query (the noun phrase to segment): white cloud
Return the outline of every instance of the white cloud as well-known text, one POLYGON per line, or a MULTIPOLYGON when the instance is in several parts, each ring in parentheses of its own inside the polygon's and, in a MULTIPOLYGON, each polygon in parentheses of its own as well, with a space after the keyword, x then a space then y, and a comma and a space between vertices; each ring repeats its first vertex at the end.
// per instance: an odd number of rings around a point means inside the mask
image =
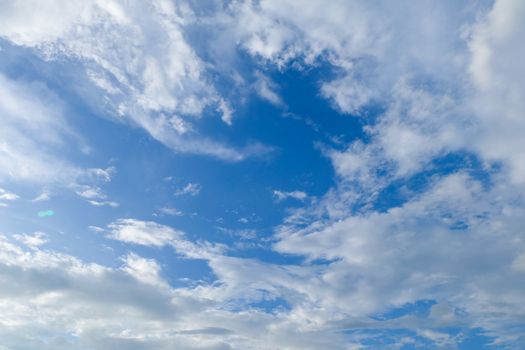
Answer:
POLYGON ((120 206, 119 202, 109 201, 91 200, 87 200, 88 203, 94 206, 100 207, 103 206, 109 206, 115 208, 120 206))
POLYGON ((281 201, 290 198, 302 201, 306 199, 308 196, 305 192, 296 190, 297 191, 291 191, 285 192, 287 191, 274 190, 273 193, 274 197, 279 201, 281 201))
POLYGON ((50 200, 53 195, 53 193, 46 189, 44 189, 44 190, 34 198, 33 197, 32 202, 38 202, 50 200))
POLYGON ((494 3, 492 10, 488 13, 471 29, 469 42, 470 46, 471 58, 469 67, 474 87, 476 91, 471 101, 471 106, 477 118, 479 132, 471 142, 474 149, 490 160, 502 161, 509 167, 511 179, 515 182, 524 184, 525 176, 525 144, 521 136, 525 127, 524 116, 525 104, 522 92, 525 88, 525 72, 522 68, 521 62, 525 59, 525 49, 519 44, 525 32, 525 25, 523 19, 525 15, 525 7, 523 2, 514 0, 499 0, 494 3))
MULTIPOLYGON (((308 220, 311 225, 303 226, 305 221, 282 226, 275 248, 280 252, 303 255, 310 259, 326 259, 332 262, 321 277, 325 284, 320 290, 314 285, 308 286, 310 294, 316 295, 322 309, 341 315, 360 315, 373 314, 391 305, 398 306, 424 299, 447 301, 455 308, 465 310, 468 315, 452 322, 457 326, 465 323, 472 327, 481 327, 491 335, 507 341, 519 335, 510 328, 519 329, 525 309, 517 307, 510 313, 509 308, 517 304, 524 286, 520 283, 515 283, 521 254, 524 248, 521 244, 515 245, 525 208, 520 206, 507 207, 507 203, 517 196, 515 190, 507 190, 504 178, 490 190, 483 190, 481 184, 461 172, 441 178, 423 194, 415 195, 405 204, 382 213, 370 209, 360 213, 347 213, 329 220, 308 220)), ((341 197, 327 197, 323 206, 336 204, 332 202, 345 199, 341 197)))
POLYGON ((138 280, 145 283, 160 287, 166 287, 169 285, 161 278, 160 274, 161 268, 155 260, 151 259, 146 259, 130 252, 126 257, 122 258, 126 265, 122 269, 127 273, 134 277, 138 280))
POLYGON ((263 99, 267 101, 273 105, 277 107, 285 107, 285 104, 281 97, 277 92, 278 87, 276 83, 259 71, 255 72, 256 81, 254 87, 257 94, 263 99))
MULTIPOLYGON (((20 184, 45 185, 45 190, 31 201, 36 202, 47 200, 52 196, 49 187, 63 187, 75 190, 85 198, 104 198, 103 193, 94 184, 98 182, 109 182, 115 171, 114 166, 106 169, 94 168, 83 168, 64 157, 64 148, 70 148, 80 150, 85 146, 82 139, 70 125, 65 115, 65 107, 63 102, 42 83, 22 80, 13 80, 0 74, 0 119, 2 123, 0 130, 0 180, 4 182, 14 182, 20 184)), ((15 199, 13 194, 0 190, 0 199, 15 199)))
POLYGON ((3 237, 0 241, 0 268, 4 282, 0 289, 2 298, 0 304, 1 321, 0 334, 4 346, 15 349, 20 348, 20 344, 41 349, 114 349, 116 345, 130 349, 141 348, 170 349, 175 342, 180 349, 213 349, 236 348, 269 349, 269 344, 278 344, 289 349, 320 348, 345 349, 349 347, 343 344, 343 336, 328 330, 330 337, 321 336, 328 331, 305 322, 299 318, 282 312, 266 313, 256 309, 238 311, 230 310, 228 290, 240 291, 244 277, 254 281, 254 277, 260 272, 262 286, 272 280, 283 278, 287 270, 269 269, 258 263, 228 258, 218 262, 224 282, 233 283, 232 288, 221 285, 198 285, 194 287, 172 288, 163 277, 160 265, 154 260, 144 258, 132 253, 122 257, 123 265, 113 268, 84 262, 71 256, 37 248, 30 252, 26 252, 3 237), (267 332, 260 332, 260 328, 272 330, 267 332))
POLYGON ((103 206, 118 207, 120 204, 114 201, 108 200, 108 196, 104 193, 102 189, 93 183, 110 182, 112 174, 116 171, 113 167, 105 170, 97 168, 93 169, 88 169, 85 176, 85 180, 92 183, 90 185, 80 184, 76 184, 70 187, 74 188, 77 195, 85 199, 91 205, 100 207, 103 206))
POLYGON ((234 111, 231 107, 225 100, 221 99, 218 106, 218 110, 221 114, 221 118, 223 122, 229 125, 232 125, 234 111))
POLYGON ((220 245, 215 245, 205 242, 194 243, 186 239, 183 232, 151 221, 144 221, 128 218, 126 219, 120 219, 108 225, 108 230, 107 237, 111 239, 127 243, 152 247, 156 247, 171 246, 182 256, 193 259, 207 259, 212 255, 217 254, 223 251, 224 247, 220 245))
POLYGON ((148 222, 131 219, 121 219, 109 225, 110 233, 109 237, 123 242, 149 246, 159 247, 170 244, 171 242, 182 238, 183 233, 153 222, 148 222))
MULTIPOLYGON (((55 60, 64 57, 75 61, 83 67, 71 84, 73 90, 85 98, 90 105, 102 115, 111 115, 118 119, 124 119, 146 130, 151 136, 177 152, 208 155, 231 161, 238 161, 258 154, 248 146, 244 149, 236 149, 193 132, 193 121, 201 116, 206 108, 220 109, 224 122, 231 123, 232 111, 216 91, 203 63, 185 37, 185 26, 191 24, 194 15, 189 7, 183 3, 166 5, 164 1, 141 2, 135 1, 124 4, 114 1, 90 1, 53 2, 46 4, 16 2, 5 8, 2 15, 4 24, 0 35, 15 44, 33 48, 47 60, 55 60), (31 11, 31 21, 27 23, 26 10, 37 7, 39 11, 31 11), (98 101, 106 101, 103 105, 98 101), (83 77, 87 79, 79 81, 83 77)), ((257 150, 264 153, 264 149, 257 150)))
MULTIPOLYGON (((209 242, 191 242, 181 231, 150 221, 119 219, 101 230, 111 239, 132 245, 155 247, 171 246, 184 258, 205 260, 218 280, 214 284, 178 289, 169 287, 157 262, 131 253, 124 258, 124 266, 118 269, 83 263, 76 258, 34 248, 29 253, 3 239, 0 243, 0 264, 6 282, 1 286, 0 321, 17 332, 0 330, 8 347, 26 343, 33 348, 167 348, 175 343, 181 348, 270 348, 269 344, 291 349, 359 347, 364 335, 353 338, 347 330, 411 329, 438 347, 452 347, 460 339, 440 332, 443 327, 478 328, 501 343, 523 344, 524 294, 523 190, 524 168, 523 121, 525 81, 522 66, 525 5, 517 0, 497 0, 490 6, 460 2, 270 1, 234 2, 212 14, 222 21, 217 38, 234 38, 228 47, 240 47, 264 64, 286 70, 292 62, 298 69, 329 63, 336 76, 319 82, 321 95, 330 100, 340 112, 362 116, 368 142, 353 142, 338 150, 322 147, 336 170, 336 185, 317 201, 291 213, 272 240, 276 252, 307 258, 301 265, 280 265, 225 255, 226 248, 209 242), (431 168, 433 160, 458 151, 474 152, 489 167, 494 160, 504 162, 502 170, 491 173, 488 186, 463 172, 434 176, 422 193, 407 193, 405 203, 379 211, 372 206, 383 188, 431 168), (428 298, 437 301, 427 317, 404 316, 390 321, 371 320, 370 316, 428 298), (251 302, 285 300, 289 309, 270 313, 250 308, 251 302), (63 344, 42 345, 38 334, 63 334, 63 344), (385 110, 368 120, 363 107, 374 101, 385 110)), ((184 36, 184 25, 199 16, 185 5, 158 2, 152 7, 132 2, 125 6, 114 3, 72 3, 60 11, 43 4, 31 22, 22 17, 19 2, 4 12, 2 35, 13 42, 40 49, 49 57, 80 57, 91 80, 110 101, 112 111, 127 118, 176 151, 207 154, 230 160, 242 160, 251 150, 237 150, 193 134, 192 123, 206 108, 218 109, 225 123, 232 124, 232 109, 209 84, 204 65, 184 36), (41 21, 40 12, 58 21, 41 21), (102 24, 108 29, 101 34, 95 29, 102 24)), ((36 148, 37 141, 55 149, 70 132, 54 115, 62 115, 45 88, 1 78, 0 97, 7 102, 0 106, 6 128, 0 131, 0 153, 6 161, 0 166, 0 176, 7 178, 76 178, 79 169, 57 160, 55 153, 36 148), (23 116, 38 115, 36 122, 23 116)), ((269 78, 260 75, 255 87, 259 95, 275 105, 284 104, 269 78)), ((278 200, 308 198, 303 191, 273 191, 278 200)), ((174 194, 198 195, 201 186, 189 183, 174 194)), ((408 344, 418 340, 402 338, 397 344, 408 344)), ((101 197, 87 192, 88 199, 101 197)))
POLYGON ((93 186, 82 186, 76 193, 80 196, 87 199, 104 199, 107 197, 102 191, 99 187, 93 186))
MULTIPOLYGON (((2 11, 1 20, 5 24, 0 32, 0 35, 9 38, 18 44, 36 45, 43 41, 53 40, 65 34, 68 29, 81 17, 83 11, 89 9, 93 2, 91 1, 61 1, 59 0, 46 3, 42 3, 38 1, 17 1, 6 5, 5 11, 2 11), (34 25, 27 25, 28 21, 34 25)), ((91 14, 85 13, 85 18, 91 14)))
POLYGON ((0 74, 0 112, 2 123, 2 127, 0 131, 0 155, 2 159, 0 166, 0 178, 6 181, 11 180, 41 183, 65 183, 73 181, 83 171, 63 159, 58 154, 60 148, 72 134, 63 115, 63 103, 43 85, 38 83, 12 80, 0 74))
POLYGON ((161 214, 173 216, 183 216, 184 214, 183 212, 175 208, 171 207, 164 207, 160 209, 159 210, 159 211, 161 214))
POLYGON ((359 114, 360 110, 374 99, 374 93, 371 89, 364 85, 356 79, 350 76, 345 76, 345 77, 323 84, 321 88, 321 92, 324 97, 333 101, 337 109, 344 113, 351 114, 359 114))
POLYGON ((45 233, 41 232, 36 232, 32 234, 18 234, 14 235, 14 238, 31 248, 35 248, 40 246, 48 242, 47 236, 45 233))
POLYGON ((109 182, 113 179, 112 178, 116 173, 117 172, 116 167, 112 166, 109 167, 105 169, 99 168, 90 168, 86 170, 86 175, 90 180, 97 181, 109 182))
POLYGON ((181 188, 176 190, 174 193, 175 196, 179 196, 186 195, 195 196, 199 194, 202 188, 201 184, 195 183, 188 183, 188 184, 181 188))
POLYGON ((102 233, 106 231, 102 228, 94 225, 91 225, 87 227, 92 231, 98 233, 102 233))
POLYGON ((2 188, 0 188, 0 200, 15 200, 19 198, 19 196, 14 193, 8 191, 2 188))

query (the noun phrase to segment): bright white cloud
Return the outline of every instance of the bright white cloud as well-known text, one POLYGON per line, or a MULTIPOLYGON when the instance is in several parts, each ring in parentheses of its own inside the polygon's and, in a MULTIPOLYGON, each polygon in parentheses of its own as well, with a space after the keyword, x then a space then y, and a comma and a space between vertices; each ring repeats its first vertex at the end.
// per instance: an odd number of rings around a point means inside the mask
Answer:
POLYGON ((46 189, 45 188, 42 192, 32 199, 32 202, 40 202, 50 200, 53 194, 53 193, 46 189))
POLYGON ((109 225, 110 233, 109 237, 123 242, 149 246, 159 247, 170 244, 171 242, 182 238, 183 233, 153 222, 148 222, 131 219, 122 219, 109 225))
POLYGON ((205 242, 194 243, 186 239, 182 231, 174 230, 173 228, 150 221, 143 221, 129 218, 127 219, 120 219, 108 225, 108 232, 107 237, 121 242, 153 247, 171 246, 182 256, 194 259, 206 259, 210 256, 221 252, 225 248, 220 245, 215 245, 205 242))

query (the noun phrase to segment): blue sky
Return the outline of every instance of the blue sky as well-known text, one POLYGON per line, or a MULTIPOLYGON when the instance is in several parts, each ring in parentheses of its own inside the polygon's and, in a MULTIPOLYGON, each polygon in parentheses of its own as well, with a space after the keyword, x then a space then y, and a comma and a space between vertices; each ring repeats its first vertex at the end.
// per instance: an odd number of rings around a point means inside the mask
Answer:
POLYGON ((353 349, 521 349, 525 341, 525 217, 524 68, 525 4, 519 0, 439 1, 200 1, 26 0, 0 3, 0 308, 0 350, 39 349, 353 349))

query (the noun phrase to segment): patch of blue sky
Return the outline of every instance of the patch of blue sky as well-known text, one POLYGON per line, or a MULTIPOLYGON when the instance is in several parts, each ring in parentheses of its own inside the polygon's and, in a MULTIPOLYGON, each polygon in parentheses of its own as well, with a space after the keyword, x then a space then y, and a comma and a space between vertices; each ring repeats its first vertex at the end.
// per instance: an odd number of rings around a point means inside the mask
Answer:
POLYGON ((292 308, 286 300, 282 298, 272 298, 268 299, 264 299, 247 305, 248 307, 260 310, 264 312, 270 313, 285 312, 290 311, 292 308))
POLYGON ((397 318, 408 315, 411 315, 419 317, 427 317, 433 305, 437 303, 435 300, 419 300, 413 303, 408 303, 400 307, 396 307, 384 313, 377 315, 370 317, 380 321, 389 320, 397 318))
POLYGON ((498 171, 499 167, 497 164, 489 166, 485 164, 474 154, 467 152, 452 152, 436 158, 431 161, 424 169, 406 178, 402 178, 392 181, 389 185, 382 189, 373 204, 373 209, 380 212, 385 212, 392 208, 401 206, 416 196, 424 192, 439 179, 451 174, 460 172, 464 172, 477 181, 482 185, 483 190, 489 190, 491 186, 491 176, 498 171))
POLYGON ((458 346, 460 350, 471 350, 494 349, 494 338, 486 335, 481 329, 477 328, 469 329, 463 331, 464 335, 463 339, 459 342, 459 346, 458 346))
POLYGON ((391 349, 405 350, 436 349, 444 349, 473 350, 490 349, 492 344, 493 339, 484 335, 479 329, 447 328, 438 328, 429 330, 421 329, 420 333, 409 329, 376 329, 372 330, 358 329, 345 331, 345 333, 357 337, 365 335, 364 340, 361 341, 361 345, 366 349, 374 350, 391 349), (454 340, 448 342, 447 337, 454 340), (435 340, 430 337, 435 336, 435 340))

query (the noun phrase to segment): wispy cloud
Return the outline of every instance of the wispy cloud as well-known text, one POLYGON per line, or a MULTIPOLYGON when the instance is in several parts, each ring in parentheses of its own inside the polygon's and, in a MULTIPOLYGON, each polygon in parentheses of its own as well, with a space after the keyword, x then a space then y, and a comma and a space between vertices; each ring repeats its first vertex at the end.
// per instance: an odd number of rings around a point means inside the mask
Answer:
POLYGON ((50 200, 53 195, 54 194, 50 191, 46 189, 45 188, 42 192, 32 199, 32 202, 40 202, 50 200))
POLYGON ((200 192, 202 188, 201 184, 196 183, 188 183, 188 184, 181 188, 177 189, 174 193, 175 196, 182 196, 184 195, 197 196, 200 192))
POLYGON ((296 190, 294 191, 285 191, 275 190, 274 189, 273 194, 277 201, 282 201, 290 198, 302 201, 308 198, 308 196, 306 192, 296 190))

